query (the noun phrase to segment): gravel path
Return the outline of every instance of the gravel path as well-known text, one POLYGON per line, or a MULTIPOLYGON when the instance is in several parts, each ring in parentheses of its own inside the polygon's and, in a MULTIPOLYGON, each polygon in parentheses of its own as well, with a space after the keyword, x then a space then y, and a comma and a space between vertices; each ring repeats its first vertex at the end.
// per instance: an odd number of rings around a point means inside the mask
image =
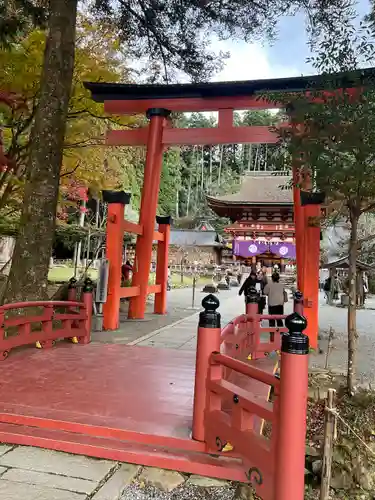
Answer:
POLYGON ((121 500, 202 500, 233 500, 239 497, 236 491, 236 487, 228 486, 217 488, 209 488, 209 489, 185 485, 170 492, 164 492, 151 486, 145 486, 134 483, 126 488, 121 497, 121 500))
MULTIPOLYGON (((346 372, 347 356, 347 309, 326 305, 323 293, 320 296, 320 307, 319 314, 320 334, 321 338, 319 345, 323 353, 311 356, 310 361, 311 366, 322 368, 325 364, 328 344, 328 333, 331 326, 334 331, 333 348, 329 354, 328 363, 329 367, 346 372)), ((358 353, 358 360, 357 364, 359 381, 364 384, 375 383, 375 297, 370 297, 367 302, 366 309, 357 310, 358 353)))

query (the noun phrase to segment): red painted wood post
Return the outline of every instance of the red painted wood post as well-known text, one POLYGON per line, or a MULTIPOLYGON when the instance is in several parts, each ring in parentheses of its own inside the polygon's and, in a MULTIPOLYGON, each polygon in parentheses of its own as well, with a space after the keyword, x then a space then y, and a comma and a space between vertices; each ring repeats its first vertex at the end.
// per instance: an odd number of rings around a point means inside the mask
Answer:
POLYGON ((302 205, 301 207, 300 191, 302 180, 300 169, 300 163, 294 160, 293 169, 293 189, 294 211, 295 236, 296 244, 296 254, 297 276, 297 285, 299 290, 303 290, 303 267, 304 253, 303 255, 304 247, 304 234, 305 230, 304 223, 304 211, 302 205))
POLYGON ((120 311, 121 268, 122 264, 123 242, 124 231, 123 229, 125 205, 129 203, 130 199, 130 194, 123 191, 103 191, 103 201, 108 203, 108 207, 106 233, 106 256, 109 262, 108 290, 106 302, 103 307, 103 326, 105 330, 114 330, 119 327, 120 311))
POLYGON ((68 289, 68 301, 76 301, 77 299, 77 281, 75 277, 73 277, 69 280, 68 289))
POLYGON ((303 295, 301 292, 297 290, 294 294, 294 311, 302 316, 303 316, 303 310, 304 310, 303 306, 303 302, 304 300, 303 295))
POLYGON ((156 219, 159 225, 159 230, 164 236, 164 240, 158 242, 156 272, 156 284, 161 285, 161 291, 155 295, 154 312, 156 314, 166 314, 167 310, 167 293, 168 271, 168 261, 170 238, 170 227, 172 219, 170 216, 162 217, 157 215, 156 219))
POLYGON ((278 425, 278 436, 275 463, 275 482, 274 489, 275 493, 274 500, 304 500, 305 444, 308 385, 308 368, 309 338, 301 332, 307 327, 306 319, 297 313, 291 313, 285 322, 290 334, 282 336, 280 379, 280 390, 277 419, 278 425))
POLYGON ((132 286, 140 286, 140 291, 139 295, 130 299, 128 315, 129 319, 143 319, 145 314, 148 284, 152 257, 152 249, 154 237, 155 221, 156 216, 160 183, 163 155, 163 132, 166 119, 170 116, 170 111, 162 108, 152 108, 147 111, 147 116, 150 120, 145 168, 140 213, 140 224, 142 228, 142 234, 137 237, 136 250, 136 265, 133 272, 132 286))
POLYGON ((199 321, 197 337, 196 364, 194 400, 192 437, 196 440, 205 442, 205 429, 204 420, 207 397, 207 380, 210 363, 210 357, 213 352, 219 352, 221 343, 221 315, 217 310, 220 304, 218 298, 211 294, 205 297, 202 301, 202 305, 204 309, 199 316, 199 321))
POLYGON ((88 344, 91 340, 92 321, 93 301, 93 284, 91 278, 86 278, 84 284, 82 292, 82 301, 85 306, 85 310, 87 314, 87 318, 85 321, 85 336, 79 338, 79 343, 88 344))
POLYGON ((303 289, 301 290, 304 296, 304 313, 308 324, 306 333, 310 338, 310 347, 317 348, 318 344, 318 321, 319 299, 319 277, 320 255, 320 224, 319 220, 320 214, 320 206, 307 204, 303 207, 305 220, 304 251, 305 259, 303 265, 303 289))
POLYGON ((256 289, 251 287, 248 294, 246 297, 246 313, 249 317, 249 321, 247 322, 248 328, 248 334, 252 337, 250 338, 251 352, 252 358, 260 342, 260 322, 258 316, 258 305, 260 297, 256 289))

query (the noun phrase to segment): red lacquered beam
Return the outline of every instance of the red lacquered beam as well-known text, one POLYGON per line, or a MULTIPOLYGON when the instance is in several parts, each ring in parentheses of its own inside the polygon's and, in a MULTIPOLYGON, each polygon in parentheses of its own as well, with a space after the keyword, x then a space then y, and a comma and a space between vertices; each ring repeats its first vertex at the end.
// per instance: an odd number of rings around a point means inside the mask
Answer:
POLYGON ((147 289, 147 293, 150 294, 157 294, 161 292, 161 284, 157 284, 153 285, 149 285, 147 289))
MULTIPOLYGON (((248 127, 225 127, 209 128, 165 129, 163 135, 163 144, 170 146, 173 145, 196 145, 237 143, 274 144, 278 143, 280 139, 278 134, 272 131, 270 127, 266 126, 250 126, 248 127)), ((119 131, 112 131, 113 134, 119 131)))
POLYGON ((240 361, 219 353, 214 352, 211 356, 211 361, 214 363, 219 364, 225 367, 247 376, 271 386, 279 386, 279 380, 272 375, 252 366, 240 361))
POLYGON ((288 329, 285 327, 261 327, 260 330, 261 333, 288 333, 288 329))
MULTIPOLYGON (((182 145, 230 144, 235 143, 276 144, 279 140, 278 134, 274 132, 267 126, 253 126, 249 127, 232 127, 226 128, 222 127, 208 128, 188 128, 184 129, 174 128, 165 128, 163 132, 162 142, 165 146, 182 145)), ((145 133, 141 134, 139 129, 133 130, 112 130, 107 133, 106 145, 116 146, 139 146, 147 144, 148 130, 145 128, 145 133)))
POLYGON ((137 224, 127 220, 124 220, 122 226, 123 231, 129 233, 134 234, 141 235, 143 231, 142 228, 143 227, 139 224, 137 224))
POLYGON ((277 320, 277 319, 281 320, 285 320, 287 316, 288 315, 259 315, 259 319, 262 320, 277 320))
POLYGON ((257 96, 252 96, 246 97, 240 96, 232 97, 202 98, 201 97, 191 98, 176 98, 131 100, 127 101, 123 100, 109 100, 104 102, 104 108, 107 113, 114 114, 141 113, 145 112, 150 108, 164 108, 176 112, 192 112, 215 111, 226 108, 243 110, 252 109, 276 109, 284 106, 267 100, 257 96))
POLYGON ((235 405, 244 409, 250 413, 258 416, 272 423, 274 419, 273 406, 271 402, 263 401, 253 396, 256 396, 256 389, 254 392, 242 388, 226 380, 213 381, 209 380, 207 383, 208 390, 220 395, 229 400, 233 401, 233 396, 238 395, 238 403, 232 403, 232 406, 235 405))
POLYGON ((154 234, 154 240, 159 241, 164 241, 164 233, 162 233, 159 231, 155 231, 154 234))
POLYGON ((225 334, 227 329, 231 330, 234 326, 245 323, 248 321, 248 317, 244 314, 243 314, 239 316, 230 321, 222 330, 222 335, 225 334))
POLYGON ((86 311, 81 312, 83 313, 78 313, 74 314, 74 312, 66 313, 54 313, 53 318, 53 320, 61 320, 59 321, 68 320, 86 320, 88 316, 86 311))
POLYGON ((78 307, 83 308, 84 306, 83 302, 65 301, 37 301, 33 302, 29 302, 11 303, 0 306, 0 311, 4 311, 14 309, 20 309, 28 307, 78 307))
POLYGON ((140 291, 140 287, 138 286, 133 286, 129 287, 121 287, 120 290, 119 294, 121 298, 134 297, 139 295, 140 291))

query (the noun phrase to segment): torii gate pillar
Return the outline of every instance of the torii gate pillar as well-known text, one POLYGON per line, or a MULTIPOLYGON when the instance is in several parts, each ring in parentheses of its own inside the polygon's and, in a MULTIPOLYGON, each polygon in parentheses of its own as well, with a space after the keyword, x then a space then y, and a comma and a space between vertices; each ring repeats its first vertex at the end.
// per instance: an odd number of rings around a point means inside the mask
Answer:
POLYGON ((152 257, 152 249, 154 236, 157 207, 163 156, 163 131, 166 121, 170 114, 169 110, 162 108, 150 108, 146 114, 150 121, 148 132, 147 149, 140 213, 140 225, 142 229, 142 234, 138 235, 136 246, 136 259, 133 268, 133 274, 132 287, 139 287, 139 294, 131 298, 129 308, 128 317, 131 319, 143 319, 145 314, 148 284, 152 257))

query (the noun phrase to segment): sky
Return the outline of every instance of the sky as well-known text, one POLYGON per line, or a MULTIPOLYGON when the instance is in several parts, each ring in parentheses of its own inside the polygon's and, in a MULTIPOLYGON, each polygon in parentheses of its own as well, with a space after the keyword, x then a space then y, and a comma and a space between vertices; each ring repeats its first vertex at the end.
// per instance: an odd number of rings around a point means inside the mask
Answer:
MULTIPOLYGON (((249 44, 242 42, 233 42, 229 41, 221 42, 215 41, 213 45, 214 49, 226 51, 231 53, 230 57, 222 71, 214 77, 215 81, 245 80, 306 75, 313 74, 313 70, 306 60, 310 54, 306 36, 305 21, 303 14, 299 14, 295 16, 282 18, 278 26, 278 36, 273 45, 257 43, 249 44)), ((362 15, 369 10, 369 0, 359 0, 357 9, 362 15)))

